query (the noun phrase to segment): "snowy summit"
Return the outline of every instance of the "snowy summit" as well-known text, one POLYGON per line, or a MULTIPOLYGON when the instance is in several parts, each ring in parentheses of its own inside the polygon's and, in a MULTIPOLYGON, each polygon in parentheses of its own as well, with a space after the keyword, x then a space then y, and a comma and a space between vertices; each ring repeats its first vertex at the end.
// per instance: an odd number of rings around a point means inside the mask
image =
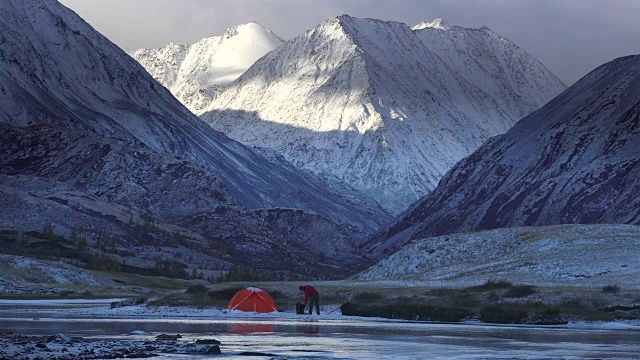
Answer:
POLYGON ((141 63, 150 74, 166 87, 186 106, 191 110, 196 112, 209 103, 218 90, 218 86, 232 82, 248 69, 254 62, 265 54, 281 45, 283 41, 280 37, 256 22, 251 22, 226 29, 224 35, 205 38, 191 45, 168 44, 158 49, 139 49, 129 54, 141 63))
POLYGON ((442 18, 437 18, 430 22, 424 22, 424 21, 412 27, 412 30, 419 30, 427 28, 432 28, 442 30, 449 30, 449 26, 446 23, 442 18))

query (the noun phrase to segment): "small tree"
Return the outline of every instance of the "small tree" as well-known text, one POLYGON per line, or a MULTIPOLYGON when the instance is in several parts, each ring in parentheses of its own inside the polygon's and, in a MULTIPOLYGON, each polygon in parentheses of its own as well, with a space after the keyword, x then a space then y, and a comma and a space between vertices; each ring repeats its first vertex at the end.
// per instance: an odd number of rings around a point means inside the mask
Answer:
POLYGON ((83 238, 79 238, 77 242, 76 248, 79 253, 81 253, 85 251, 87 249, 88 245, 87 241, 83 238))
POLYGON ((51 240, 55 238, 54 228, 50 222, 46 222, 43 226, 43 233, 46 239, 47 239, 51 240))

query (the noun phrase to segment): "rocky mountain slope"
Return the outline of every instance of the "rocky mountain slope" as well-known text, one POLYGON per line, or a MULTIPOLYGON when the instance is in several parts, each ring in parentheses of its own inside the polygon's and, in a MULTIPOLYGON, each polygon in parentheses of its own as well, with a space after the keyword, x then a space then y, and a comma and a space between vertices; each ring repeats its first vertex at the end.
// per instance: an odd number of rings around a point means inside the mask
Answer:
POLYGON ((204 269, 227 269, 235 264, 243 264, 262 270, 284 269, 292 276, 299 274, 329 277, 344 276, 368 263, 353 252, 354 242, 346 230, 321 216, 288 209, 248 210, 235 202, 218 175, 205 165, 194 162, 186 158, 159 154, 126 145, 108 138, 47 126, 17 128, 0 124, 0 212, 0 228, 16 230, 43 230, 43 224, 51 223, 54 233, 68 238, 79 237, 91 239, 96 248, 112 242, 121 249, 134 250, 139 261, 157 261, 162 253, 171 254, 170 258, 204 269), (164 249, 160 252, 146 252, 142 246, 156 246, 164 249))
POLYGON ((558 225, 542 227, 524 227, 447 235, 416 240, 357 276, 361 280, 415 280, 436 286, 475 285, 488 280, 503 280, 519 284, 573 286, 587 285, 591 287, 617 284, 624 288, 638 288, 637 275, 640 271, 637 254, 640 249, 640 227, 632 225, 558 225))
POLYGON ((50 294, 61 291, 55 288, 67 285, 113 286, 117 285, 111 278, 70 265, 52 261, 40 260, 25 257, 6 255, 0 254, 0 293, 25 294, 50 294))
POLYGON ((140 49, 130 53, 154 78, 173 93, 175 97, 193 112, 198 112, 211 103, 212 99, 219 90, 219 86, 233 81, 248 69, 259 58, 282 44, 283 40, 269 30, 259 24, 252 22, 227 29, 224 35, 205 38, 191 45, 185 45, 170 43, 158 49, 140 49))
MULTIPOLYGON (((389 216, 372 201, 346 188, 331 191, 326 184, 307 173, 280 162, 272 162, 209 127, 191 113, 160 85, 134 60, 71 11, 53 0, 37 1, 1 0, 0 5, 0 80, 0 121, 15 126, 51 124, 119 140, 139 149, 165 155, 180 156, 203 165, 214 171, 236 203, 251 209, 277 208, 300 209, 317 214, 342 226, 356 239, 361 239, 388 220, 389 216)), ((117 178, 111 178, 113 187, 119 186, 117 178)))
POLYGON ((388 228, 370 241, 369 248, 377 254, 390 253, 412 240, 438 235, 499 228, 538 225, 616 223, 640 224, 640 96, 640 56, 630 56, 617 59, 594 70, 542 108, 523 119, 504 135, 493 138, 447 173, 436 189, 401 216, 388 228))
POLYGON ((404 24, 371 19, 358 19, 344 15, 327 21, 265 55, 214 99, 213 104, 197 113, 216 129, 245 144, 274 150, 297 167, 342 180, 376 199, 387 209, 397 213, 433 189, 451 166, 474 150, 490 137, 505 132, 518 120, 564 90, 565 86, 538 61, 508 40, 485 28, 473 29, 427 24, 413 30, 404 24))

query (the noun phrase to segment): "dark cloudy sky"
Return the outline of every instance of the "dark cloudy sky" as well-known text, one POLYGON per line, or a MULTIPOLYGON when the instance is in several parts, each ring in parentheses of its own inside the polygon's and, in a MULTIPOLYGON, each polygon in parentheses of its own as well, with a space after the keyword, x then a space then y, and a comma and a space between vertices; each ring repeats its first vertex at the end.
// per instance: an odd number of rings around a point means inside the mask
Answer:
POLYGON ((313 0, 72 0, 60 1, 75 11, 98 30, 127 51, 143 47, 154 48, 170 42, 191 43, 204 37, 222 34, 227 27, 255 20, 285 39, 290 39, 313 27, 328 18, 343 14, 359 17, 368 17, 405 22, 410 25, 440 17, 450 24, 471 27, 487 26, 496 32, 510 39, 540 60, 565 82, 570 85, 595 67, 620 56, 640 53, 640 0, 313 0))

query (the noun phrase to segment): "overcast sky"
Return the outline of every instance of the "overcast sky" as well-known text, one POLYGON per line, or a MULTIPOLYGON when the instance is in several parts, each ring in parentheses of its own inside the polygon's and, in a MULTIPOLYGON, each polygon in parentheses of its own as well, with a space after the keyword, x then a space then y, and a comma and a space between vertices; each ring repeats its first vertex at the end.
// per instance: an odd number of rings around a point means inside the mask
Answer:
POLYGON ((499 34, 508 38, 540 60, 567 84, 571 84, 597 66, 623 55, 640 54, 640 0, 313 0, 72 0, 60 1, 75 11, 95 28, 128 52, 142 47, 157 48, 169 42, 192 43, 204 37, 223 34, 227 27, 252 21, 257 21, 285 39, 290 39, 317 25, 325 19, 342 14, 400 21, 412 25, 442 16, 448 24, 469 27, 487 26, 499 34))

